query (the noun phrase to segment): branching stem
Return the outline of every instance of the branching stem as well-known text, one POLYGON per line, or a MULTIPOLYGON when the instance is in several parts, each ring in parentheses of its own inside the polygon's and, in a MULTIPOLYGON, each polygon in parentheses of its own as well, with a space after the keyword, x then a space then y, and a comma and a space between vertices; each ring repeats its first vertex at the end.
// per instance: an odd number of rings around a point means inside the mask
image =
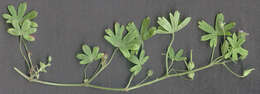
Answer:
POLYGON ((165 60, 166 62, 165 61, 166 65, 165 63, 166 67, 165 65, 166 69, 166 75, 170 74, 169 73, 168 59, 169 54, 168 56, 169 52, 169 50, 172 46, 174 39, 174 32, 172 35, 172 38, 169 45, 167 49, 165 60))
MULTIPOLYGON (((44 81, 36 79, 30 79, 30 77, 29 77, 22 72, 18 69, 15 67, 14 66, 14 70, 17 72, 23 77, 29 81, 32 82, 48 85, 57 86, 62 86, 79 87, 89 87, 98 89, 114 91, 128 91, 132 90, 145 86, 158 82, 165 79, 173 77, 177 77, 189 74, 190 73, 196 72, 199 71, 212 67, 216 65, 222 64, 224 63, 215 62, 211 62, 211 63, 207 65, 193 70, 180 73, 178 73, 166 75, 163 76, 158 78, 151 81, 140 84, 138 84, 134 86, 130 87, 130 84, 128 88, 113 88, 100 86, 89 84, 91 83, 87 83, 71 84, 58 83, 52 82, 44 81)), ((113 54, 111 57, 112 58, 113 54)))
MULTIPOLYGON (((111 56, 109 61, 103 66, 101 66, 101 67, 88 81, 88 83, 92 82, 106 67, 110 64, 115 54, 118 50, 118 48, 116 48, 113 52, 111 56)), ((101 64, 107 61, 105 60, 99 63, 101 63, 101 64)))
POLYGON ((22 42, 23 44, 22 39, 23 41, 22 36, 20 36, 19 39, 19 49, 22 56, 23 56, 26 63, 28 67, 29 72, 31 68, 31 67, 29 62, 24 53, 22 49, 22 42))

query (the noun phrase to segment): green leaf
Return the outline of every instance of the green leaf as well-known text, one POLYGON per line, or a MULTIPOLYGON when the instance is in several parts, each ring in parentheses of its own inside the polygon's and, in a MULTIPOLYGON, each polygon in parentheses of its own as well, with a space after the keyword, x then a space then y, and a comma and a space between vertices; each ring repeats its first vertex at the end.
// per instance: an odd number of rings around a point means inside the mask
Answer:
POLYGON ((38 12, 34 10, 33 10, 26 15, 24 17, 25 20, 28 19, 30 20, 36 18, 38 16, 38 12))
POLYGON ((162 28, 169 32, 174 32, 170 23, 171 22, 167 22, 169 21, 164 17, 158 17, 158 19, 157 23, 162 27, 164 27, 162 28))
POLYGON ((184 19, 178 26, 177 31, 181 30, 182 29, 187 26, 190 21, 191 21, 191 17, 188 17, 184 19))
POLYGON ((150 27, 149 29, 150 21, 150 17, 147 17, 143 20, 141 28, 141 32, 142 40, 146 40, 150 38, 155 35, 156 27, 150 27))
POLYGON ((230 22, 229 24, 225 25, 224 30, 227 31, 228 31, 235 27, 236 23, 234 22, 230 22))
POLYGON ((11 15, 13 16, 17 16, 17 13, 15 7, 12 5, 8 5, 8 9, 11 15))
POLYGON ((20 2, 18 9, 18 15, 19 17, 23 17, 26 11, 27 7, 27 3, 25 2, 21 3, 20 2))
POLYGON ((232 62, 233 60, 234 62, 239 60, 240 59, 242 60, 246 58, 248 54, 248 51, 246 49, 242 48, 243 43, 246 41, 245 38, 246 37, 240 37, 242 36, 237 37, 236 33, 233 33, 232 37, 227 37, 227 39, 229 43, 231 46, 229 52, 225 55, 225 59, 231 58, 232 62))
POLYGON ((142 69, 143 68, 139 65, 136 65, 130 69, 130 72, 134 73, 132 74, 136 76, 142 69))
POLYGON ((216 18, 215 29, 216 31, 220 31, 224 32, 221 30, 224 30, 224 26, 223 28, 224 24, 223 26, 224 22, 224 17, 223 13, 218 13, 220 14, 217 14, 216 18))
POLYGON ((224 41, 221 47, 221 52, 224 57, 225 55, 229 50, 229 44, 227 40, 224 40, 224 41))
POLYGON ((84 44, 82 47, 83 52, 87 55, 91 55, 92 52, 91 51, 90 47, 88 45, 84 44))
POLYGON ((114 32, 116 33, 113 33, 111 29, 106 29, 106 31, 104 31, 108 34, 103 37, 111 44, 115 47, 119 48, 122 54, 126 57, 130 57, 130 53, 129 50, 138 50, 140 47, 141 42, 139 33, 136 27, 135 27, 134 23, 129 23, 127 27, 128 32, 127 32, 125 36, 123 36, 123 34, 124 30, 125 30, 123 25, 119 26, 121 25, 117 23, 115 24, 115 28, 114 32))
POLYGON ((215 32, 214 28, 206 22, 203 20, 198 22, 199 26, 200 29, 208 33, 212 33, 215 32))
POLYGON ((171 46, 169 49, 169 53, 168 57, 173 61, 175 60, 175 53, 173 48, 171 46))
POLYGON ((12 16, 8 14, 4 14, 1 16, 5 19, 10 19, 11 17, 12 16))
POLYGON ((80 60, 80 64, 89 64, 97 60, 101 59, 104 55, 104 53, 99 53, 99 47, 97 46, 94 47, 92 51, 91 49, 88 45, 84 44, 83 46, 82 44, 82 49, 83 53, 78 53, 76 54, 76 58, 80 60))
POLYGON ((216 46, 218 42, 218 37, 221 36, 231 35, 232 34, 228 31, 231 29, 235 26, 235 23, 234 22, 228 23, 230 24, 225 25, 224 20, 224 15, 222 13, 218 13, 220 14, 217 14, 216 19, 215 28, 214 28, 206 22, 204 21, 203 20, 198 22, 199 26, 198 27, 205 32, 209 34, 204 35, 201 37, 201 41, 208 41, 209 39, 210 43, 210 46, 211 48, 216 47, 216 46))
POLYGON ((182 49, 181 49, 177 52, 176 57, 181 57, 183 54, 184 50, 182 49))
POLYGON ((80 53, 76 55, 76 58, 82 60, 86 58, 87 56, 84 54, 80 53))
POLYGON ((158 21, 157 22, 159 25, 157 32, 159 34, 171 34, 180 30, 183 28, 190 22, 191 18, 189 17, 185 18, 185 20, 181 22, 180 19, 180 13, 177 11, 176 10, 173 16, 172 13, 169 13, 170 18, 170 22, 164 17, 158 17, 158 21), (180 22, 182 23, 179 23, 180 22))
MULTIPOLYGON (((42 72, 47 72, 46 68, 51 66, 51 64, 49 63, 46 64, 42 62, 40 62, 39 67, 40 67, 37 71, 37 73, 42 72)), ((38 79, 39 77, 39 73, 37 77, 38 79)))
POLYGON ((128 58, 127 59, 132 63, 136 65, 134 66, 130 69, 130 73, 131 72, 135 75, 137 75, 141 70, 142 69, 142 65, 146 62, 147 62, 147 61, 149 58, 149 56, 145 56, 145 51, 142 49, 138 58, 136 55, 132 55, 128 58))
POLYGON ((35 38, 33 36, 29 35, 23 35, 23 38, 28 41, 32 41, 30 42, 35 41, 35 38))
POLYGON ((7 32, 12 35, 15 36, 20 36, 21 35, 19 31, 17 31, 13 28, 9 28, 7 32))
POLYGON ((251 68, 251 69, 244 70, 243 75, 243 77, 247 77, 251 72, 255 70, 255 68, 251 68))
MULTIPOLYGON (((16 9, 13 5, 9 5, 8 8, 10 14, 2 14, 3 18, 7 20, 6 22, 11 24, 14 27, 9 28, 7 32, 12 35, 15 36, 21 36, 26 40, 31 42, 36 40, 35 39, 31 34, 35 33, 37 30, 38 24, 35 22, 29 21, 32 19, 29 19, 24 16, 26 12, 27 7, 27 3, 25 2, 21 3, 20 3, 17 9, 16 11, 16 9)), ((31 12, 30 12, 27 17, 32 16, 34 17, 32 18, 35 18, 37 14, 37 12, 35 11, 31 12)))
POLYGON ((178 25, 179 23, 180 15, 179 11, 175 11, 173 16, 171 13, 169 13, 172 26, 173 29, 176 30, 177 30, 178 25))
POLYGON ((181 49, 175 54, 175 52, 173 48, 171 46, 169 49, 168 58, 172 60, 173 61, 183 61, 187 58, 186 57, 182 57, 184 51, 185 50, 181 49))

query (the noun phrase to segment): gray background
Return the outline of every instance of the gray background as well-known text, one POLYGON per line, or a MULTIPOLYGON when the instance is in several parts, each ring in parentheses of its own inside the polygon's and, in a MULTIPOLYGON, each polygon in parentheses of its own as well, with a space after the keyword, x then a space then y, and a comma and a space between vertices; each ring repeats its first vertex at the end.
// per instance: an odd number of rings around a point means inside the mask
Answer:
MULTIPOLYGON (((195 80, 191 81, 180 78, 170 78, 157 83, 128 92, 130 94, 260 94, 260 64, 259 59, 260 45, 259 41, 260 29, 259 23, 260 11, 260 0, 27 0, 29 10, 34 9, 39 11, 39 15, 35 20, 39 25, 38 31, 35 35, 37 41, 30 44, 34 63, 38 63, 40 60, 44 60, 49 55, 53 56, 53 65, 48 69, 48 73, 40 75, 42 80, 54 81, 70 83, 80 83, 82 79, 82 72, 83 66, 79 64, 75 57, 75 53, 80 52, 81 45, 85 43, 92 46, 96 45, 100 46, 102 52, 111 54, 113 47, 103 39, 104 29, 108 28, 112 28, 114 22, 119 22, 125 24, 130 21, 134 21, 139 26, 142 19, 150 15, 154 26, 158 16, 164 16, 168 17, 168 13, 178 9, 181 13, 181 18, 189 16, 193 18, 191 23, 184 29, 176 34, 174 45, 174 49, 181 48, 185 49, 185 55, 189 55, 189 49, 194 49, 194 60, 197 66, 202 66, 208 64, 209 57, 211 49, 209 47, 207 42, 200 42, 200 38, 203 32, 197 28, 197 21, 203 19, 212 24, 214 24, 215 15, 220 12, 224 13, 226 22, 233 21, 237 22, 237 27, 231 31, 235 31, 242 29, 251 34, 245 44, 245 48, 249 50, 249 55, 247 59, 235 65, 233 64, 230 65, 235 71, 241 73, 241 68, 255 67, 257 70, 252 73, 248 78, 241 79, 234 76, 221 66, 216 66, 212 68, 198 72, 196 75, 195 80)), ((7 26, 2 18, 0 20, 0 62, 0 94, 126 94, 126 92, 121 92, 105 91, 91 88, 77 87, 62 87, 48 86, 34 83, 30 83, 17 74, 13 69, 14 66, 24 71, 25 64, 22 57, 19 52, 18 47, 18 41, 16 37, 11 36, 6 32, 7 26)), ((168 45, 170 36, 166 35, 157 35, 149 40, 145 41, 145 48, 150 58, 146 64, 144 70, 135 78, 134 82, 140 81, 144 76, 147 69, 153 69, 155 72, 153 79, 162 75, 164 71, 164 57, 160 55, 168 45)), ((124 87, 130 74, 128 70, 129 64, 118 52, 111 64, 93 83, 97 85, 113 87, 124 87)), ((7 12, 7 5, 12 4, 17 5, 21 0, 1 0, 0 7, 0 14, 7 12)), ((90 72, 95 70, 94 64, 90 69, 90 72)), ((179 63, 180 67, 183 64, 179 63)))

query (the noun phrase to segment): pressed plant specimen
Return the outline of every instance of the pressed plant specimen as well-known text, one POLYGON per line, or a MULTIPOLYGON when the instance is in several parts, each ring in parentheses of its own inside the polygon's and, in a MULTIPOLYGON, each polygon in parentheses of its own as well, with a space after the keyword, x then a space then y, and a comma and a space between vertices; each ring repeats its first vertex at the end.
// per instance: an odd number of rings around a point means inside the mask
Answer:
POLYGON ((191 20, 191 17, 187 17, 182 20, 180 18, 180 12, 176 10, 173 14, 169 12, 169 19, 162 17, 158 17, 158 26, 150 26, 150 17, 146 17, 142 22, 141 26, 137 27, 134 22, 130 22, 125 26, 116 22, 113 29, 106 29, 104 39, 114 47, 113 53, 109 56, 108 54, 100 52, 98 46, 91 47, 86 44, 82 45, 81 52, 76 54, 76 58, 79 60, 79 64, 86 66, 83 71, 84 75, 83 79, 81 83, 62 83, 45 81, 40 79, 41 72, 47 72, 47 68, 51 66, 52 62, 52 57, 48 56, 46 62, 41 61, 38 63, 33 63, 31 59, 32 55, 27 46, 28 43, 35 41, 35 38, 31 35, 36 32, 38 24, 32 20, 37 17, 38 13, 34 10, 27 13, 27 3, 24 2, 19 4, 17 9, 12 5, 8 5, 9 14, 2 14, 3 18, 6 19, 6 23, 12 26, 6 31, 11 35, 18 37, 19 41, 19 49, 21 54, 26 62, 28 71, 25 73, 14 66, 14 70, 27 80, 31 82, 54 86, 89 87, 105 90, 118 91, 127 91, 132 90, 155 83, 168 78, 175 77, 185 77, 192 80, 196 77, 196 72, 210 68, 214 66, 221 65, 237 77, 242 78, 246 77, 255 69, 253 68, 243 70, 241 75, 232 71, 227 64, 230 63, 234 63, 246 59, 248 52, 245 48, 242 47, 246 40, 247 33, 241 30, 238 32, 229 32, 236 26, 235 22, 225 23, 224 20, 224 15, 221 13, 217 14, 215 24, 213 27, 204 20, 198 21, 198 27, 207 34, 206 34, 201 37, 201 41, 209 41, 209 45, 212 49, 211 53, 211 57, 208 65, 200 67, 194 62, 192 56, 193 54, 191 49, 189 57, 183 55, 184 51, 183 49, 175 50, 173 46, 175 35, 188 25, 191 20), (133 79, 141 72, 145 64, 150 64, 146 61, 150 58, 146 53, 144 46, 145 41, 156 35, 160 35, 161 34, 169 34, 171 37, 170 42, 163 55, 165 55, 165 74, 162 76, 155 79, 149 79, 155 73, 151 68, 147 73, 146 77, 143 80, 136 84, 132 84, 133 79), (114 57, 117 53, 121 55, 133 65, 128 71, 132 73, 125 87, 116 88, 114 87, 107 87, 95 85, 91 83, 101 73, 108 67, 114 57), (99 61, 96 72, 88 78, 86 73, 88 65, 94 63, 95 61, 99 61), (182 62, 185 66, 185 70, 180 71, 174 67, 175 62, 182 62), (215 56, 215 49, 220 48, 221 52, 221 56, 215 56))

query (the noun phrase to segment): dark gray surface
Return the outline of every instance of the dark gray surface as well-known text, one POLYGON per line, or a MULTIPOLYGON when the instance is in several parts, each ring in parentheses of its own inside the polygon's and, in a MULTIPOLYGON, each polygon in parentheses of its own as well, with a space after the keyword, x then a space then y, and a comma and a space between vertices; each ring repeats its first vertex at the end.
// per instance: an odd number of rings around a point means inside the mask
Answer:
MULTIPOLYGON (((125 24, 130 21, 134 21, 139 25, 143 17, 150 16, 153 20, 154 25, 157 16, 168 16, 169 11, 179 10, 183 17, 191 16, 193 18, 191 23, 184 29, 180 32, 176 33, 174 48, 184 48, 187 56, 189 48, 194 50, 194 60, 197 66, 202 66, 207 64, 210 53, 210 49, 207 43, 199 41, 203 32, 197 28, 197 21, 203 19, 213 25, 215 16, 219 12, 223 12, 227 22, 232 21, 238 22, 235 30, 242 29, 251 34, 245 44, 245 48, 249 50, 249 55, 247 59, 236 65, 231 65, 236 72, 240 72, 242 64, 244 69, 253 66, 257 69, 248 77, 244 79, 238 79, 221 66, 217 66, 197 73, 194 81, 184 80, 180 78, 170 78, 149 86, 144 87, 128 92, 130 94, 260 94, 260 71, 259 67, 260 51, 260 28, 259 23, 260 11, 260 0, 28 0, 29 9, 34 9, 40 12, 36 20, 40 26, 38 31, 35 35, 37 41, 30 44, 31 50, 33 54, 33 61, 38 62, 45 59, 45 57, 49 55, 53 56, 53 64, 47 74, 42 74, 41 79, 52 81, 56 81, 70 83, 81 83, 82 75, 81 71, 83 66, 79 65, 74 56, 84 42, 92 46, 97 45, 101 47, 101 51, 111 54, 113 47, 103 39, 104 31, 105 28, 112 28, 115 21, 125 24)), ((16 73, 12 67, 17 67, 24 70, 24 62, 19 52, 17 38, 11 36, 6 33, 7 26, 1 17, 0 22, 0 61, 0 94, 127 94, 124 92, 119 92, 105 91, 91 88, 77 87, 59 87, 42 85, 28 82, 16 73)), ((167 46, 170 37, 166 35, 158 35, 145 42, 145 48, 150 58, 148 62, 144 65, 145 69, 133 82, 140 81, 145 75, 144 71, 150 68, 154 70, 156 78, 161 76, 164 70, 164 58, 161 54, 167 46)), ((94 84, 112 87, 123 87, 126 83, 130 74, 127 69, 129 63, 119 54, 117 54, 111 65, 94 81, 94 84)), ((0 7, 0 14, 8 12, 6 8, 8 4, 13 4, 17 5, 21 0, 1 0, 0 7)), ((93 66, 91 70, 96 69, 93 66)))

